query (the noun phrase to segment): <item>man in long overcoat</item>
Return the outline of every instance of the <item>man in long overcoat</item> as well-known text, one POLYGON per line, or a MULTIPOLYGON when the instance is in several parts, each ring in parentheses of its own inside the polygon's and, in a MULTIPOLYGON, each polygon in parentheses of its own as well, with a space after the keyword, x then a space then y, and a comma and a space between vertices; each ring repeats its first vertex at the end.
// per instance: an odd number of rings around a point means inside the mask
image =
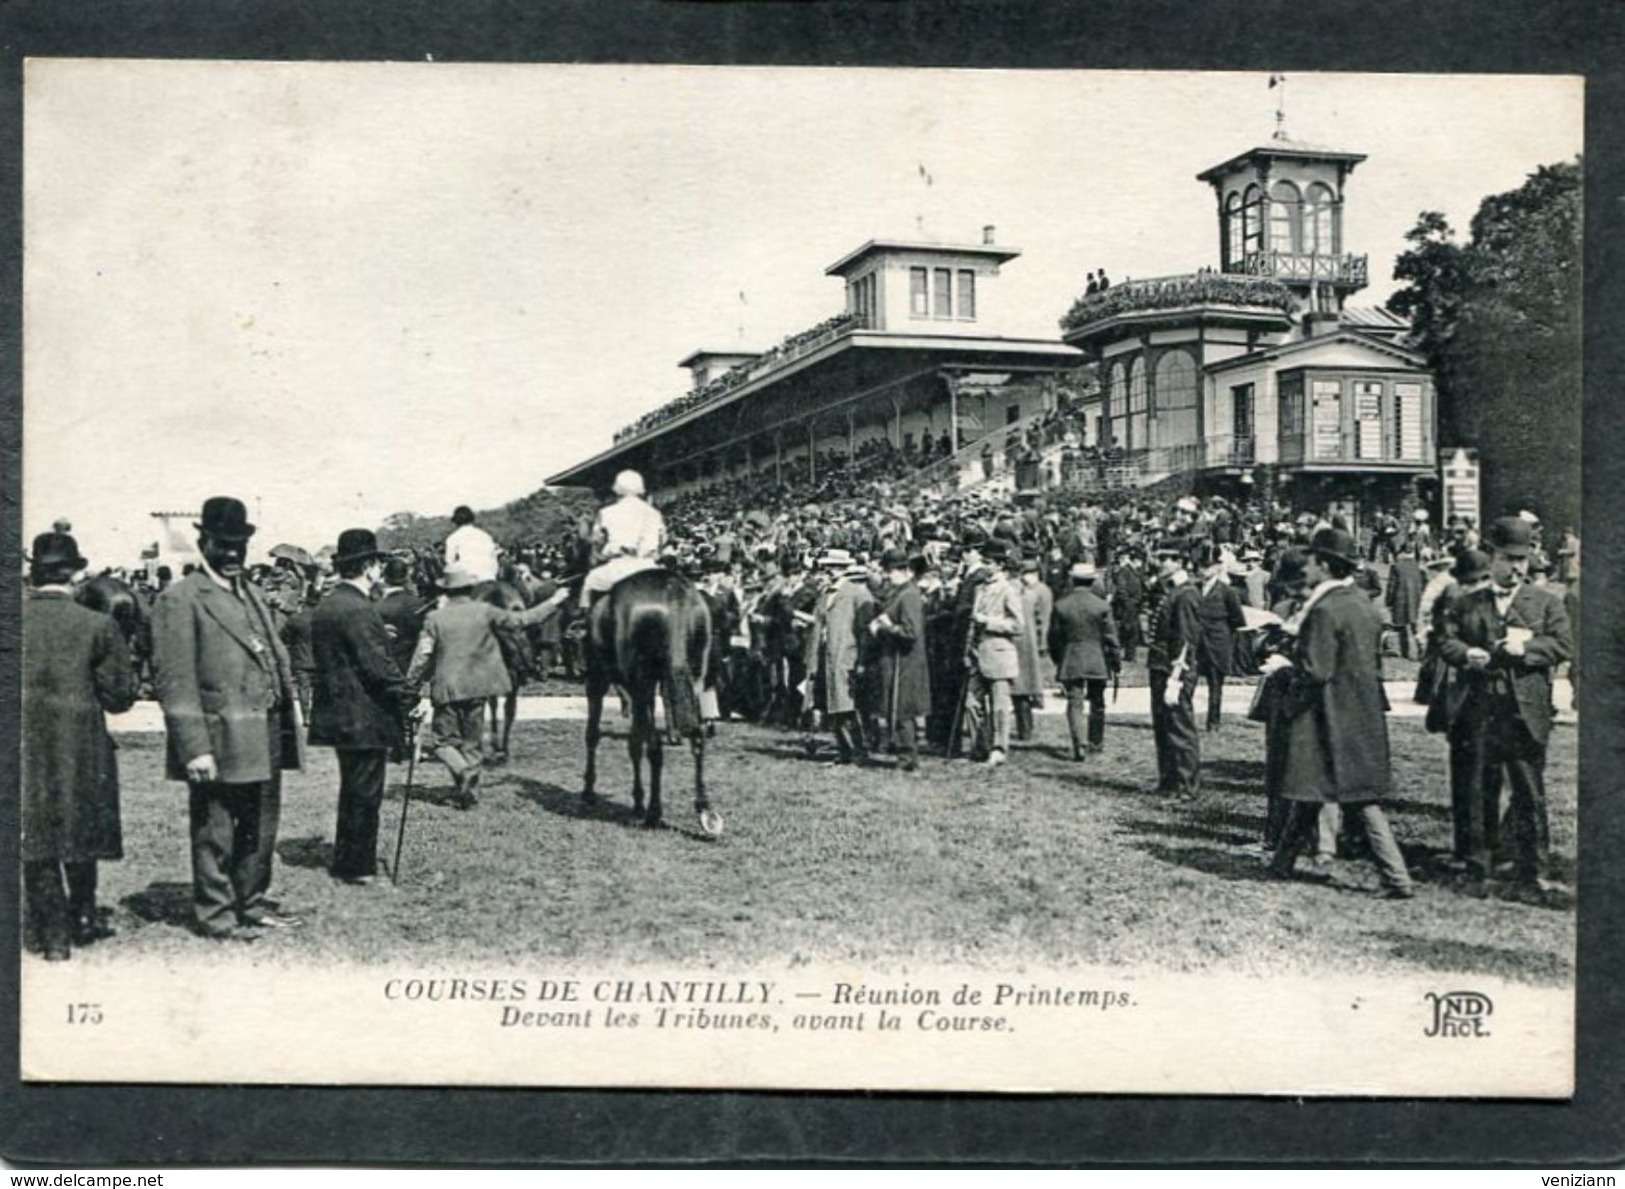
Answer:
POLYGON ((1301 848, 1315 831, 1322 805, 1333 801, 1361 819, 1381 881, 1379 897, 1409 900, 1414 894, 1411 878, 1380 802, 1391 793, 1390 757, 1386 719, 1387 703, 1381 679, 1381 615, 1352 580, 1361 560, 1352 534, 1329 526, 1313 536, 1304 572, 1311 589, 1301 614, 1297 639, 1289 656, 1274 655, 1261 667, 1267 676, 1290 666, 1291 672, 1280 694, 1278 728, 1282 733, 1281 795, 1292 803, 1269 869, 1276 878, 1289 878, 1301 848))
POLYGON ((1464 735, 1474 758, 1468 777, 1480 791, 1467 795, 1467 803, 1487 818, 1470 829, 1470 866, 1489 871, 1493 808, 1487 792, 1501 776, 1510 788, 1509 814, 1513 837, 1515 880, 1527 890, 1546 890, 1549 835, 1544 779, 1545 754, 1553 723, 1552 676, 1556 667, 1573 654, 1572 628, 1560 597, 1524 581, 1532 537, 1528 521, 1508 516, 1491 523, 1485 537, 1490 549, 1490 586, 1451 601, 1441 615, 1440 656, 1453 670, 1446 694, 1446 712, 1452 731, 1464 735))
POLYGON ((820 567, 835 577, 822 595, 808 642, 809 654, 808 672, 816 674, 819 707, 828 716, 838 749, 838 764, 868 759, 868 746, 859 719, 860 712, 872 712, 874 708, 859 702, 858 674, 871 648, 865 628, 874 605, 865 570, 856 564, 848 550, 836 548, 827 550, 820 560, 820 567))
POLYGON ((152 613, 157 690, 166 725, 169 779, 188 782, 195 926, 200 935, 216 940, 252 940, 257 929, 300 925, 297 917, 274 910, 267 902, 280 815, 281 771, 303 767, 302 723, 289 658, 262 598, 242 572, 246 544, 255 531, 240 500, 218 495, 205 502, 199 529, 200 567, 157 599, 152 613))
POLYGON ((1412 655, 1413 645, 1419 634, 1421 599, 1424 582, 1421 561, 1414 553, 1403 553, 1396 558, 1391 569, 1385 598, 1390 621, 1395 631, 1400 654, 1408 660, 1412 655))
POLYGON ((1019 589, 1023 604, 1024 628, 1016 639, 1019 665, 1018 676, 1012 687, 1016 738, 1025 742, 1033 736, 1035 710, 1043 707, 1044 677, 1042 659, 1047 649, 1049 629, 1054 606, 1053 593, 1040 579, 1040 562, 1031 556, 1019 559, 1019 589))
POLYGON ((1091 561, 1078 561, 1071 568, 1074 588, 1055 605, 1053 619, 1047 633, 1047 645, 1057 668, 1057 679, 1066 691, 1068 724, 1073 761, 1082 761, 1086 754, 1103 751, 1106 707, 1105 692, 1107 682, 1121 667, 1121 647, 1111 606, 1093 590, 1098 572, 1091 561))
POLYGON ((918 765, 917 720, 931 712, 931 688, 924 600, 914 579, 908 552, 896 547, 886 551, 881 560, 889 583, 878 614, 871 622, 870 631, 878 640, 883 709, 903 771, 914 771, 918 765))
POLYGON ((73 536, 53 531, 36 536, 30 559, 31 591, 23 606, 22 743, 22 861, 28 934, 49 961, 67 960, 72 944, 86 944, 110 933, 96 911, 97 861, 123 857, 115 746, 105 724, 104 712, 119 713, 133 705, 139 686, 125 638, 112 617, 76 604, 70 585, 73 574, 85 566, 73 536))
POLYGON ((333 560, 341 581, 312 613, 311 637, 316 673, 309 743, 335 748, 340 776, 332 870, 333 878, 356 884, 371 883, 377 872, 376 849, 388 754, 401 741, 404 716, 414 697, 393 654, 386 623, 368 592, 382 567, 374 533, 359 527, 341 533, 333 560))

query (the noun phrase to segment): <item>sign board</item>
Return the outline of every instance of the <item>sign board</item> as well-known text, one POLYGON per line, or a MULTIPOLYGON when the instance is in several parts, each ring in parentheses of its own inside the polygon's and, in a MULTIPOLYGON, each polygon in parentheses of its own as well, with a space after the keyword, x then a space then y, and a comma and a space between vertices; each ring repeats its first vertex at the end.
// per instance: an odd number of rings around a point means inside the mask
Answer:
POLYGON ((1442 514, 1446 523, 1452 515, 1470 516, 1475 523, 1482 524, 1480 513, 1480 465, 1476 449, 1459 447, 1440 451, 1440 470, 1442 482, 1442 514))

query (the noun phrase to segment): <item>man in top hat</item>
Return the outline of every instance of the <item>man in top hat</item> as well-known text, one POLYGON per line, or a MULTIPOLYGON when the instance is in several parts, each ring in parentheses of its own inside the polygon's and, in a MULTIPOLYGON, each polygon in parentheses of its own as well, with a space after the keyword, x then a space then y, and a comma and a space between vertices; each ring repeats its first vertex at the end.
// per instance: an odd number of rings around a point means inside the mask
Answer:
POLYGON ((1498 806, 1487 803, 1499 776, 1510 786, 1509 815, 1513 838, 1515 880, 1525 890, 1548 890, 1549 832, 1543 770, 1553 717, 1552 682, 1554 669, 1573 654, 1572 631, 1562 600, 1551 592, 1525 582, 1533 533, 1527 520, 1504 516, 1491 523, 1485 537, 1490 549, 1490 585, 1451 601, 1441 616, 1440 656, 1453 669, 1446 710, 1453 730, 1460 731, 1472 753, 1468 800, 1475 819, 1468 843, 1470 868, 1490 871, 1498 806))
POLYGON ((61 531, 37 535, 30 557, 30 592, 22 612, 22 865, 28 939, 50 961, 67 960, 73 944, 86 944, 109 934, 96 909, 97 861, 123 857, 115 748, 103 715, 129 710, 139 689, 126 640, 112 617, 76 604, 70 584, 74 574, 86 566, 73 537, 61 531))
POLYGON ((413 589, 409 562, 403 556, 389 556, 384 559, 382 569, 382 592, 377 600, 376 609, 383 621, 389 636, 391 654, 398 668, 403 674, 410 663, 427 610, 423 598, 413 589))
POLYGON ((1048 647, 1049 632, 1054 606, 1054 592, 1041 580, 1040 563, 1037 556, 1014 554, 1009 568, 1016 574, 1023 603, 1024 629, 1017 638, 1019 674, 1012 688, 1015 733, 1018 740, 1027 741, 1033 737, 1035 711, 1043 707, 1044 679, 1042 659, 1048 647))
POLYGON ((1425 583, 1421 557, 1412 550, 1401 554, 1393 561, 1385 598, 1391 623, 1396 633, 1398 646, 1401 656, 1409 660, 1412 655, 1413 643, 1419 635, 1422 591, 1425 583))
POLYGON ((900 769, 911 772, 918 767, 917 720, 931 712, 931 691, 927 629, 923 596, 916 582, 908 553, 898 546, 884 552, 881 561, 888 582, 879 613, 871 623, 870 630, 879 643, 881 688, 885 703, 884 711, 895 750, 901 755, 900 769))
POLYGON ((1182 541, 1169 541, 1159 548, 1159 585, 1162 593, 1153 616, 1147 648, 1147 665, 1150 684, 1153 734, 1156 743, 1159 777, 1157 791, 1189 799, 1197 796, 1200 789, 1200 745, 1195 723, 1194 694, 1197 683, 1197 657, 1201 642, 1200 595, 1184 566, 1186 548, 1182 541))
MULTIPOLYGON (((993 570, 988 578, 975 587, 968 651, 964 659, 970 675, 965 714, 976 744, 973 759, 984 754, 987 765, 994 767, 1004 764, 1009 747, 1013 716, 1012 685, 1021 673, 1017 640, 1025 629, 1025 608, 1018 585, 1004 569, 993 570)), ((989 540, 982 549, 986 560, 1002 563, 1007 559, 1003 544, 989 540)))
POLYGON ((1379 897, 1406 900, 1414 895, 1412 881, 1380 802, 1392 792, 1386 706, 1380 667, 1382 616, 1352 581, 1361 561, 1356 541, 1348 531, 1327 526, 1314 534, 1303 572, 1310 591, 1298 618, 1297 637, 1288 654, 1271 655, 1260 668, 1267 678, 1290 668, 1280 691, 1276 723, 1282 749, 1279 791, 1291 805, 1268 869, 1276 878, 1289 878, 1300 851, 1315 831, 1324 805, 1331 802, 1360 817, 1380 879, 1379 897))
POLYGON ((598 595, 608 591, 622 577, 656 565, 665 541, 665 527, 663 515, 646 501, 646 489, 642 476, 634 470, 624 470, 616 476, 612 489, 615 500, 598 511, 591 532, 594 568, 587 575, 581 591, 581 607, 587 610, 598 595))
POLYGON ((460 569, 473 574, 477 583, 495 582, 500 572, 499 547, 494 539, 475 523, 476 517, 472 509, 465 505, 455 508, 452 519, 455 527, 444 543, 444 562, 446 569, 460 569))
POLYGON ((377 871, 376 847, 388 752, 399 744, 414 694, 393 654, 388 629, 370 593, 384 567, 374 534, 363 527, 341 532, 332 562, 341 580, 312 613, 310 635, 316 670, 309 743, 334 747, 340 775, 332 877, 353 884, 371 883, 377 871))
POLYGON ((1053 619, 1047 634, 1047 644, 1057 669, 1057 678, 1066 691, 1068 724, 1073 761, 1082 761, 1086 754, 1103 751, 1106 706, 1105 693, 1107 680, 1121 669, 1121 650, 1114 616, 1110 606, 1095 590, 1097 572, 1093 563, 1082 559, 1071 566, 1070 575, 1074 588, 1055 604, 1053 619))
POLYGON ((486 699, 505 696, 513 689, 513 680, 503 654, 500 633, 521 631, 550 617, 568 597, 568 588, 560 588, 550 599, 522 612, 510 612, 474 597, 480 579, 468 570, 448 570, 441 581, 445 603, 428 614, 405 679, 415 691, 428 679, 433 712, 431 727, 436 756, 453 776, 457 806, 471 809, 478 801, 477 791, 483 765, 483 716, 486 699))
POLYGON ((281 771, 303 766, 301 718, 289 657, 274 627, 271 612, 242 571, 246 547, 255 530, 240 499, 218 495, 206 500, 198 530, 199 567, 155 601, 153 635, 158 698, 162 706, 168 740, 168 776, 188 783, 192 849, 194 925, 200 935, 217 940, 253 940, 257 930, 301 924, 296 917, 275 911, 268 899, 280 813, 281 771))

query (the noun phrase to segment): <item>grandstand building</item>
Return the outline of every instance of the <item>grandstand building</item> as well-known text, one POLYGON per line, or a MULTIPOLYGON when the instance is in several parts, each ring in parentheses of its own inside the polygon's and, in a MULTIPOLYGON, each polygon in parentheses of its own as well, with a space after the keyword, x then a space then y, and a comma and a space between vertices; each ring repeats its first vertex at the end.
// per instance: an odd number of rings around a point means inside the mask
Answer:
POLYGON ((1243 498, 1255 493, 1298 506, 1342 512, 1352 527, 1379 510, 1405 515, 1426 497, 1436 470, 1434 386, 1421 356, 1404 345, 1408 324, 1384 310, 1354 308, 1346 300, 1367 285, 1368 258, 1346 251, 1343 220, 1347 182, 1365 156, 1307 145, 1279 134, 1267 144, 1240 153, 1196 176, 1215 190, 1219 266, 1190 274, 1129 281, 1080 298, 1062 320, 1063 338, 1097 363, 1101 391, 1090 403, 1092 434, 1117 461, 1117 471, 1136 487, 1160 483, 1243 498))
POLYGON ((840 465, 881 441, 913 458, 920 472, 954 485, 988 478, 978 452, 995 430, 1025 424, 1063 399, 1085 354, 1077 345, 1002 335, 997 281, 1003 267, 1020 256, 1019 250, 995 243, 994 228, 986 227, 980 243, 950 244, 875 238, 846 254, 824 270, 845 285, 845 310, 763 352, 697 350, 679 363, 690 371, 690 390, 616 433, 611 447, 549 478, 548 484, 608 489, 616 472, 629 466, 643 473, 657 502, 748 475, 773 485, 817 479, 820 469, 840 465))

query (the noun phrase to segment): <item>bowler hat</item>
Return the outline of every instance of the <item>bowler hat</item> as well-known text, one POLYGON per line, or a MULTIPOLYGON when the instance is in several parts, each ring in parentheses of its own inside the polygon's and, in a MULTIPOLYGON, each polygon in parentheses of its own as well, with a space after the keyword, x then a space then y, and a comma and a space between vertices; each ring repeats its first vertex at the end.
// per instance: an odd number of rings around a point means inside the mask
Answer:
POLYGON ((1359 565, 1358 548, 1353 535, 1345 530, 1327 526, 1314 533, 1310 543, 1310 552, 1321 557, 1339 560, 1351 566, 1359 565))
MULTIPOLYGON (((979 545, 979 549, 983 559, 991 561, 1001 561, 1006 555, 1005 545, 999 539, 989 539, 979 545)), ((965 546, 967 550, 978 548, 977 545, 967 542, 965 546)))
POLYGON ((352 528, 343 531, 339 536, 335 552, 332 559, 335 566, 356 561, 366 560, 380 556, 382 552, 378 547, 376 536, 373 531, 365 528, 352 528))
POLYGON ((1490 574, 1490 559, 1482 550, 1467 549, 1458 554, 1450 574, 1460 583, 1477 582, 1490 574))
POLYGON ((74 537, 64 532, 53 532, 40 533, 34 538, 30 561, 35 570, 57 570, 62 569, 76 571, 88 564, 80 554, 74 537))
POLYGON ((1038 557, 1027 555, 1021 558, 1020 563, 1020 570, 1023 574, 1028 573, 1039 573, 1041 568, 1038 557))
POLYGON ((1515 516, 1498 518, 1490 524, 1484 540, 1490 548, 1515 557, 1527 556, 1532 545, 1533 527, 1529 522, 1515 516))
POLYGON ((194 523, 194 528, 204 534, 219 540, 241 542, 250 539, 256 531, 256 526, 248 521, 246 507, 242 501, 230 496, 215 496, 207 499, 203 506, 200 522, 194 523))
POLYGON ((894 546, 885 550, 881 559, 882 567, 889 570, 898 569, 907 569, 910 565, 910 560, 908 552, 902 548, 894 546))

